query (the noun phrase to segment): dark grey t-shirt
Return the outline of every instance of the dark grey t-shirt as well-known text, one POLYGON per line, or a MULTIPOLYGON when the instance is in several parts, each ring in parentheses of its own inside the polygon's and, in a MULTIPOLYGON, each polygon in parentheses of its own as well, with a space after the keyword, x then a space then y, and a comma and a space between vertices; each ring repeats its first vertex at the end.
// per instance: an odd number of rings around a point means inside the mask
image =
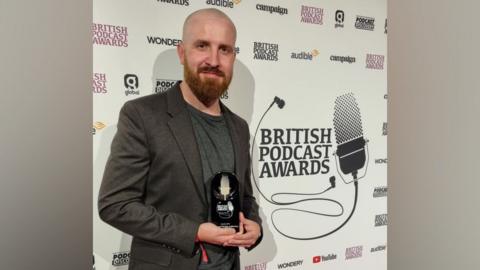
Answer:
MULTIPOLYGON (((203 177, 209 205, 210 201, 211 179, 215 173, 222 171, 234 172, 234 152, 229 131, 224 116, 214 116, 204 113, 189 105, 188 105, 201 158, 203 173, 203 177)), ((201 263, 198 268, 200 270, 228 270, 233 269, 235 262, 235 258, 236 248, 227 248, 220 246, 204 244, 209 260, 208 264, 201 263)), ((210 219, 210 210, 209 212, 209 221, 210 219)))

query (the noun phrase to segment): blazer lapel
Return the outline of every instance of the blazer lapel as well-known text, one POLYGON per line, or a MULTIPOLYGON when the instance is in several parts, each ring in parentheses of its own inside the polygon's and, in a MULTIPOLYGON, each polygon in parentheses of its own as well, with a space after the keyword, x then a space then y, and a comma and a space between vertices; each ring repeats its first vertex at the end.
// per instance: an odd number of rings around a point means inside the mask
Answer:
POLYGON ((243 182, 243 176, 239 175, 238 172, 242 170, 240 170, 242 164, 240 163, 241 161, 240 152, 240 145, 239 132, 233 122, 229 109, 224 106, 222 102, 221 104, 223 113, 224 112, 225 117, 228 129, 230 132, 230 134, 233 146, 234 151, 235 169, 234 167, 235 174, 241 182, 242 180, 243 182))

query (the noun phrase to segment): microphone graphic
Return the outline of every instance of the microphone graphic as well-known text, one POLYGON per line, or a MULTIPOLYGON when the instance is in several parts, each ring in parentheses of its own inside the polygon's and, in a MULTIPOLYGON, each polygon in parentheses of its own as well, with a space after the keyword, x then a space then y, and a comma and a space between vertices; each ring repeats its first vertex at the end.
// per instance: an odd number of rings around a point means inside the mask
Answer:
POLYGON ((368 158, 368 151, 367 144, 368 140, 364 140, 360 110, 352 92, 338 97, 335 102, 334 113, 334 127, 337 146, 337 150, 335 154, 338 158, 337 165, 337 171, 339 167, 342 173, 339 173, 345 183, 349 183, 358 180, 364 176, 358 177, 358 171, 364 167, 368 158), (347 182, 342 175, 349 175, 350 173, 353 179, 347 182))

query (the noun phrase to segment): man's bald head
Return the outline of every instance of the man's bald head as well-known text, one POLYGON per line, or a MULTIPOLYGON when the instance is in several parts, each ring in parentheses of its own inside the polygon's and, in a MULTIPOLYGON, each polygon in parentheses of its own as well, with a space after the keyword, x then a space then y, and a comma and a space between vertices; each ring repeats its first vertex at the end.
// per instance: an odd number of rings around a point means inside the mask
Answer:
POLYGON ((208 19, 211 20, 217 20, 227 22, 227 23, 233 32, 236 41, 236 28, 234 24, 230 18, 223 12, 217 9, 213 8, 204 9, 198 10, 190 14, 185 20, 183 27, 182 39, 184 42, 189 39, 192 35, 191 30, 191 26, 202 22, 208 19))

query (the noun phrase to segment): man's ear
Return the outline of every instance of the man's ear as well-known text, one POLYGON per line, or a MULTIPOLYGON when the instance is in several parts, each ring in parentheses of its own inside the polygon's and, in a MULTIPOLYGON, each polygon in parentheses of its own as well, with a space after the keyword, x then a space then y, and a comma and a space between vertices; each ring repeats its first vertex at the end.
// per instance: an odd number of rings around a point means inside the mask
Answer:
POLYGON ((184 46, 182 42, 180 42, 177 46, 177 53, 181 64, 184 65, 185 51, 185 50, 184 46))

